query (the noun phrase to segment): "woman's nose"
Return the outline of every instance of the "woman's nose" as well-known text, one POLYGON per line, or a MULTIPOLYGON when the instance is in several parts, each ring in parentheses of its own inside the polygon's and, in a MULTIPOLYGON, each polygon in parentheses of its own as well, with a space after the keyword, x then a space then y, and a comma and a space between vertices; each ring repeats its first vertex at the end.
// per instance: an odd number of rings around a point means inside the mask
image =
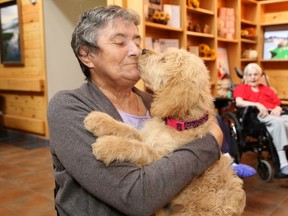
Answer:
POLYGON ((128 47, 128 55, 131 56, 138 56, 142 54, 142 50, 141 49, 138 45, 134 43, 130 43, 128 47))

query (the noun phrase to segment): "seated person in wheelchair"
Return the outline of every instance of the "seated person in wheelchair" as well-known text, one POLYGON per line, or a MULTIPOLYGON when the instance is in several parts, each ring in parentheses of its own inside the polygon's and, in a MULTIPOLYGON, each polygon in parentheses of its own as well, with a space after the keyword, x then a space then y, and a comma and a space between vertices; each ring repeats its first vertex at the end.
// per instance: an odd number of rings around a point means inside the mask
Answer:
POLYGON ((239 107, 255 106, 259 111, 258 117, 259 121, 265 123, 266 127, 272 138, 279 158, 281 174, 288 175, 288 164, 285 149, 285 147, 288 147, 288 115, 281 115, 282 111, 281 104, 280 100, 273 89, 268 86, 261 84, 262 69, 258 64, 254 63, 249 63, 244 69, 244 74, 243 79, 244 83, 236 86, 233 93, 236 102, 236 106, 239 107))

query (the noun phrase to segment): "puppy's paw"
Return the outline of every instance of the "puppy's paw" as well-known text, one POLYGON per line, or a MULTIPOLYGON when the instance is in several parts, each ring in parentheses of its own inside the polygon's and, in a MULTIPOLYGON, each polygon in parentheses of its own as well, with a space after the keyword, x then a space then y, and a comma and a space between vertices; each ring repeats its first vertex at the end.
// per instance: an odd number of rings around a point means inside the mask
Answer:
POLYGON ((101 161, 107 166, 114 161, 120 162, 124 162, 124 161, 128 162, 131 157, 131 145, 134 146, 132 145, 134 144, 130 144, 129 140, 122 137, 112 136, 102 136, 97 138, 96 143, 92 144, 92 152, 96 159, 101 161))
POLYGON ((100 160, 106 164, 104 165, 108 165, 114 161, 119 162, 130 162, 134 164, 139 166, 143 166, 151 163, 159 158, 158 153, 150 146, 139 141, 134 139, 130 139, 126 137, 108 136, 104 136, 97 138, 96 143, 92 144, 92 148, 93 154, 97 160, 100 160))
POLYGON ((141 137, 137 130, 131 126, 128 125, 118 121, 113 118, 107 114, 102 112, 95 111, 90 113, 89 113, 84 120, 84 126, 89 132, 93 133, 96 137, 107 135, 113 135, 117 136, 130 138, 134 139, 141 140, 141 137))
POLYGON ((108 127, 114 124, 117 124, 117 121, 111 117, 107 114, 102 112, 94 111, 93 111, 86 116, 84 120, 84 126, 88 131, 92 133, 96 136, 108 135, 111 133, 111 129, 108 127))
POLYGON ((117 159, 117 151, 115 151, 114 145, 118 145, 116 143, 112 143, 110 139, 109 141, 109 136, 103 136, 98 138, 97 139, 96 143, 93 143, 92 146, 92 152, 96 159, 101 161, 107 166, 114 161, 118 160, 117 159), (106 138, 108 137, 108 139, 106 138))

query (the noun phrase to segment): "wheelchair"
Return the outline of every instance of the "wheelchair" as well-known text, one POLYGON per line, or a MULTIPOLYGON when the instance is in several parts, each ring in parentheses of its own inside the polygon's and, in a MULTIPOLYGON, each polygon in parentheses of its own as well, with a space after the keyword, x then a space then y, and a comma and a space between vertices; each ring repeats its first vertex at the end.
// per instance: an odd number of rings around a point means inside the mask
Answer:
MULTIPOLYGON (((229 108, 224 111, 221 115, 224 121, 228 126, 232 141, 231 151, 230 154, 234 159, 236 163, 240 163, 241 158, 243 153, 250 151, 255 152, 257 156, 258 163, 256 168, 257 172, 261 179, 265 182, 271 181, 273 174, 274 169, 274 178, 287 178, 287 175, 282 174, 280 171, 280 164, 278 156, 275 148, 273 142, 273 140, 266 127, 264 123, 262 123, 258 120, 257 116, 259 112, 257 108, 252 106, 247 107, 243 108, 236 108, 235 102, 233 98, 231 98, 229 104, 229 108)), ((239 77, 241 75, 239 71, 236 71, 239 77)))
POLYGON ((232 139, 231 154, 237 164, 241 159, 243 153, 250 151, 257 153, 258 164, 256 170, 261 179, 265 182, 269 182, 272 178, 273 172, 271 164, 273 165, 275 172, 275 178, 280 178, 284 177, 280 172, 280 165, 277 153, 273 143, 273 139, 267 130, 265 124, 260 122, 257 118, 258 111, 256 107, 247 107, 240 109, 238 109, 234 112, 226 112, 222 114, 223 121, 228 125, 230 134, 232 139), (268 155, 263 153, 268 151, 268 155), (272 163, 268 162, 271 161, 272 163))

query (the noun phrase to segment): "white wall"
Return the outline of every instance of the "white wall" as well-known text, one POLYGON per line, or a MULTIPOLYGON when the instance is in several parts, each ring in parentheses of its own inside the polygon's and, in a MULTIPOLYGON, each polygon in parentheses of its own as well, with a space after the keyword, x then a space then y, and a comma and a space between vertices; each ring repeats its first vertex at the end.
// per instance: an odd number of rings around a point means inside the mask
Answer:
POLYGON ((43 0, 45 41, 46 57, 47 88, 48 94, 48 100, 50 100, 53 95, 60 90, 67 89, 73 89, 79 87, 84 81, 84 75, 83 75, 77 60, 70 45, 71 35, 76 24, 79 16, 81 13, 89 8, 97 6, 103 6, 107 5, 106 0, 43 0))

